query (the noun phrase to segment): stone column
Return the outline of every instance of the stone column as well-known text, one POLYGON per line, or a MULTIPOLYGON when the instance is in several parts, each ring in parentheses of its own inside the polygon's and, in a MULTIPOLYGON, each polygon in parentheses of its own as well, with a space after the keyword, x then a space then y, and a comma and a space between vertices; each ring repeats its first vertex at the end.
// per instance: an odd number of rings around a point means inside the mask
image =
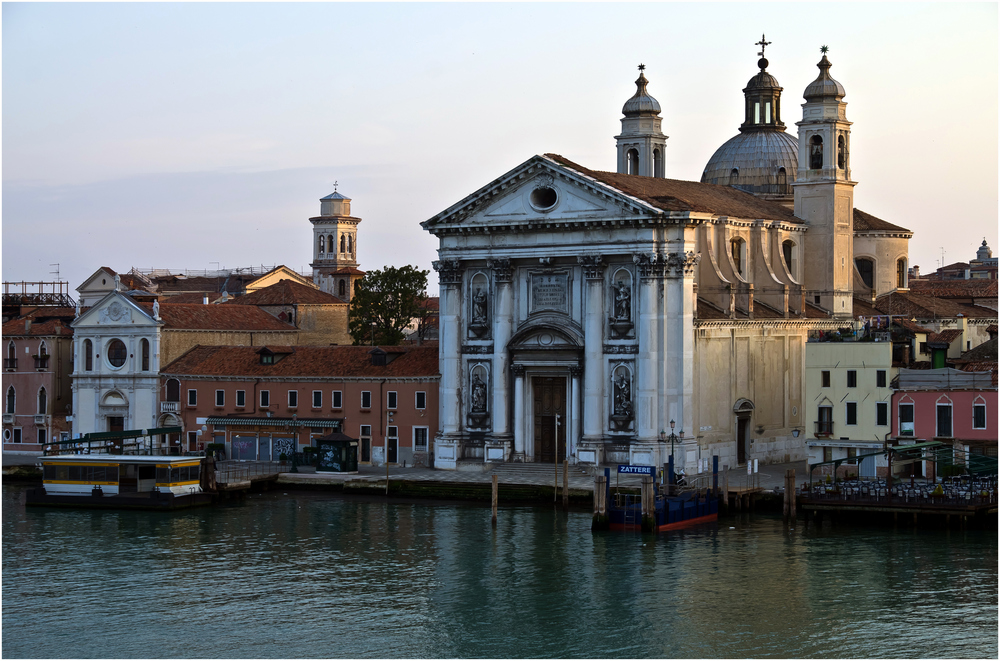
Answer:
POLYGON ((492 269, 495 289, 494 307, 492 311, 494 352, 493 357, 493 402, 491 419, 494 440, 505 442, 505 457, 510 451, 510 442, 512 437, 509 425, 510 416, 509 403, 509 379, 508 375, 509 357, 507 346, 511 336, 514 316, 513 303, 512 267, 508 258, 489 260, 488 265, 492 269))
POLYGON ((604 436, 606 411, 604 406, 605 378, 603 345, 604 335, 604 307, 605 285, 604 276, 605 268, 601 255, 579 257, 586 283, 585 316, 584 323, 585 337, 584 341, 583 432, 583 440, 591 442, 601 442, 604 436))
POLYGON ((666 274, 666 357, 667 369, 664 395, 668 401, 664 413, 671 416, 685 432, 677 463, 690 473, 692 466, 686 465, 688 452, 697 442, 697 421, 693 418, 694 374, 694 354, 693 299, 694 275, 700 256, 692 251, 672 253, 668 256, 666 274))
POLYGON ((511 370, 514 376, 515 381, 514 396, 514 418, 513 423, 514 445, 514 452, 512 458, 515 461, 524 461, 525 449, 525 404, 524 395, 525 369, 523 365, 513 365, 511 370))
POLYGON ((571 424, 569 428, 570 432, 570 436, 567 440, 568 454, 573 457, 577 457, 578 444, 580 439, 581 425, 581 417, 580 413, 582 406, 580 391, 580 380, 583 370, 579 367, 570 367, 571 381, 571 393, 569 398, 570 408, 571 424))
POLYGON ((439 422, 441 434, 435 442, 436 466, 442 468, 454 468, 456 460, 460 458, 458 445, 461 439, 461 387, 462 383, 461 364, 461 298, 462 268, 458 260, 443 260, 432 263, 439 274, 440 290, 439 334, 439 366, 441 373, 439 392, 439 422))
POLYGON ((639 309, 637 328, 638 346, 638 354, 635 366, 636 374, 635 378, 634 427, 639 441, 651 441, 658 440, 658 430, 655 426, 658 408, 658 373, 660 369, 661 349, 658 330, 661 315, 659 303, 663 270, 663 260, 661 254, 643 254, 634 255, 634 261, 638 265, 640 278, 639 309))

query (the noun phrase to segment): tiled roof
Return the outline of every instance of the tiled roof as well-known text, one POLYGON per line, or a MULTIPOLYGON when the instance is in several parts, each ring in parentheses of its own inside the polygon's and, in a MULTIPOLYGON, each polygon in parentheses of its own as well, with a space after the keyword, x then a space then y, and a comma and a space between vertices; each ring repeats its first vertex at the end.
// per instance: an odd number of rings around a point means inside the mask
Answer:
POLYGON ((882 315, 904 315, 921 319, 936 318, 951 318, 956 317, 960 314, 970 318, 988 318, 997 316, 997 311, 974 305, 967 305, 943 298, 911 292, 904 292, 896 291, 878 298, 875 303, 875 307, 882 315))
POLYGON ((853 213, 854 215, 854 231, 874 231, 903 232, 911 232, 910 230, 893 224, 878 218, 859 209, 855 208, 853 213))
POLYGON ((760 199, 753 195, 728 186, 590 170, 556 154, 544 154, 548 158, 566 167, 614 188, 664 211, 697 212, 748 219, 764 219, 779 220, 799 224, 803 222, 789 209, 779 204, 760 199))
POLYGON ((219 299, 219 294, 215 292, 207 292, 191 291, 160 297, 161 304, 202 304, 205 296, 207 295, 211 304, 219 299))
POLYGON ((364 275, 367 273, 361 270, 354 267, 344 267, 339 269, 334 272, 335 275, 364 275))
POLYGON ((961 337, 962 333, 961 329, 949 329, 936 333, 932 333, 927 336, 927 342, 932 343, 941 343, 950 344, 957 338, 961 337))
POLYGON ((2 325, 2 337, 31 337, 61 335, 73 336, 73 329, 68 325, 73 321, 75 313, 74 308, 43 308, 34 310, 26 315, 9 321, 2 325), (30 329, 25 332, 26 320, 32 320, 30 329))
POLYGON ((996 298, 998 294, 998 281, 982 279, 956 280, 920 280, 910 280, 909 287, 912 292, 927 294, 943 298, 970 298, 975 297, 996 298))
MULTIPOLYGON (((713 303, 699 297, 698 299, 696 319, 704 321, 725 320, 731 319, 730 315, 713 303)), ((773 320, 784 319, 784 314, 774 308, 755 300, 754 309, 754 320, 773 320)), ((805 317, 811 319, 827 319, 830 315, 806 302, 805 317)), ((751 319, 746 311, 737 308, 734 321, 745 321, 751 319)), ((798 315, 791 315, 790 320, 799 319, 798 315)))
POLYGON ((998 338, 993 338, 969 350, 962 354, 961 359, 972 362, 983 361, 991 361, 995 363, 998 358, 998 338))
POLYGON ((384 347, 386 351, 399 355, 386 366, 371 365, 370 346, 322 346, 268 347, 278 354, 287 354, 271 364, 260 364, 259 347, 211 346, 197 346, 187 352, 162 370, 163 374, 180 375, 258 377, 369 377, 373 378, 432 377, 438 375, 438 348, 434 346, 416 346, 384 347))
MULTIPOLYGON (((204 305, 162 303, 159 308, 160 316, 165 325, 164 329, 179 330, 225 330, 248 331, 296 331, 295 327, 279 320, 270 314, 255 306, 204 305)), ((152 316, 152 303, 136 303, 142 307, 152 316)))
POLYGON ((246 284, 255 280, 260 276, 254 275, 233 273, 226 277, 209 277, 205 276, 183 277, 176 275, 160 276, 151 278, 158 288, 158 292, 217 292, 228 291, 232 294, 243 290, 246 284))
POLYGON ((316 304, 328 304, 345 305, 341 299, 313 287, 286 279, 282 279, 277 283, 231 300, 227 304, 264 306, 271 305, 316 304))
POLYGON ((991 381, 993 386, 998 386, 998 377, 997 362, 995 359, 992 361, 978 361, 966 363, 962 367, 963 371, 972 372, 991 372, 991 381))

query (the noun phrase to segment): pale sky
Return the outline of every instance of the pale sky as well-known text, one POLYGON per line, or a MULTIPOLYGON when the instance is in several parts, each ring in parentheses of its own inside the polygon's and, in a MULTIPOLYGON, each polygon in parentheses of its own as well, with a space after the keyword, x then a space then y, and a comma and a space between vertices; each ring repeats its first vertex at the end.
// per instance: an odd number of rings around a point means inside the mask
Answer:
POLYGON ((76 4, 2 4, 3 280, 51 280, 54 262, 73 291, 99 266, 198 270, 280 264, 308 272, 313 240, 309 221, 336 181, 361 219, 357 253, 363 270, 410 264, 431 271, 431 295, 436 294, 436 240, 418 225, 535 154, 556 152, 591 169, 613 171, 622 104, 632 95, 640 61, 662 110, 668 178, 697 180, 714 151, 737 132, 744 115, 742 89, 757 70, 757 41, 767 33, 769 69, 783 87, 782 120, 796 136, 803 90, 816 77, 821 45, 828 45, 833 75, 847 90, 856 207, 911 230, 910 263, 930 272, 941 263, 971 260, 984 236, 997 253, 998 20, 996 3, 482 4, 288 4, 76 4))

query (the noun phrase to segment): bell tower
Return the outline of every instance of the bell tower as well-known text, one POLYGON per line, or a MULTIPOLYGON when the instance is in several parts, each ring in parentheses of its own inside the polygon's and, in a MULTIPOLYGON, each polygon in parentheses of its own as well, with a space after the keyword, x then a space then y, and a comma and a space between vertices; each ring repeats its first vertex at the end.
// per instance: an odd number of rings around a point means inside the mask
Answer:
POLYGON ((637 91, 623 106, 622 131, 617 137, 617 173, 663 178, 665 177, 665 152, 667 136, 662 133, 661 128, 660 106, 656 99, 649 95, 646 89, 648 82, 643 73, 645 65, 639 64, 640 75, 636 81, 637 91))
POLYGON ((309 219, 313 226, 313 281, 322 290, 349 302, 353 294, 355 282, 363 276, 364 272, 359 270, 357 260, 357 227, 362 219, 351 216, 351 199, 337 192, 335 183, 335 192, 320 199, 321 206, 320 215, 309 219))
POLYGON ((854 260, 853 255, 853 187, 857 184, 850 179, 850 123, 846 118, 846 103, 842 101, 846 93, 844 87, 830 76, 831 63, 826 56, 827 47, 823 45, 819 76, 805 88, 802 120, 798 122, 799 136, 798 170, 794 186, 794 214, 807 222, 809 229, 805 236, 804 285, 809 302, 820 306, 838 317, 852 317, 854 260))

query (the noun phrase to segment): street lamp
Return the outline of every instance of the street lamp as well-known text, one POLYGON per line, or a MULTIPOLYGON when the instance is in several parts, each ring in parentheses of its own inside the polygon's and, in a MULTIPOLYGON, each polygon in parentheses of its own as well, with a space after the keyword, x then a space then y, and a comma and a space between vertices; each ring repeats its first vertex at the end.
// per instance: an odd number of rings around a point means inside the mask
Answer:
POLYGON ((674 432, 675 426, 675 421, 671 418, 670 423, 671 432, 669 436, 671 443, 671 460, 672 466, 674 463, 674 446, 676 441, 678 437, 674 432))

